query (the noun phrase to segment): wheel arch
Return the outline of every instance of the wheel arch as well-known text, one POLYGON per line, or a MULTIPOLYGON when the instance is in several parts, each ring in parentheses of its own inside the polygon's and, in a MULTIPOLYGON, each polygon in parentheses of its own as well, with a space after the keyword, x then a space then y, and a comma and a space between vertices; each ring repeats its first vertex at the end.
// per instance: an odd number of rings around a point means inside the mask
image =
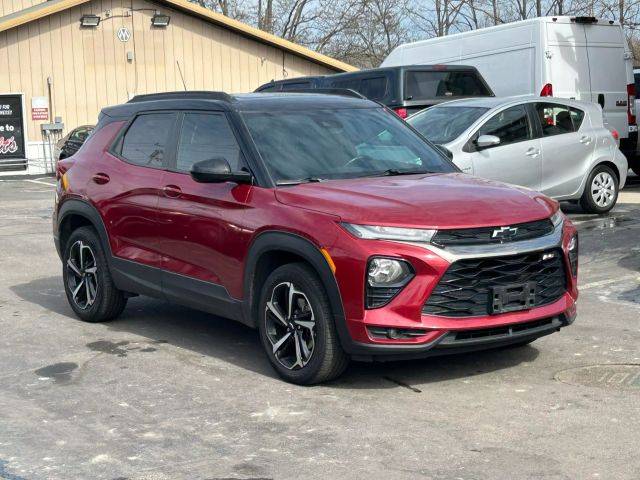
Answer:
POLYGON ((348 349, 350 336, 347 330, 342 300, 336 279, 326 259, 316 245, 308 239, 294 233, 278 231, 268 231, 258 235, 251 244, 245 266, 243 287, 244 295, 244 316, 255 328, 258 315, 258 306, 256 300, 260 293, 260 287, 269 274, 276 268, 287 263, 305 262, 317 273, 327 293, 341 344, 348 349))
POLYGON ((69 199, 63 203, 58 212, 58 217, 57 231, 61 257, 67 241, 74 230, 83 226, 92 226, 97 232, 109 262, 111 258, 111 250, 106 229, 99 213, 95 207, 84 201, 73 199, 69 199))

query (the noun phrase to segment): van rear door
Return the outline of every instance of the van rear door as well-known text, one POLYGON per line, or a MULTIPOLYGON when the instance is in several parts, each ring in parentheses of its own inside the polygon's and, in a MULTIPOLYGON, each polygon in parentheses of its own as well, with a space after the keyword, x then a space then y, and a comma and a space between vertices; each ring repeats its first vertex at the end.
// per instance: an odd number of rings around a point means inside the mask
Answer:
POLYGON ((620 26, 616 24, 611 25, 598 23, 584 24, 587 47, 592 94, 591 101, 595 103, 604 103, 603 112, 606 121, 617 130, 622 138, 627 138, 629 130, 627 112, 628 105, 626 64, 624 42, 626 42, 620 26))
POLYGON ((589 63, 585 30, 584 25, 573 23, 561 18, 557 22, 549 21, 545 23, 547 42, 545 53, 546 65, 546 74, 543 78, 541 89, 547 84, 551 84, 553 89, 553 96, 557 97, 591 101, 591 85, 589 73, 589 63))

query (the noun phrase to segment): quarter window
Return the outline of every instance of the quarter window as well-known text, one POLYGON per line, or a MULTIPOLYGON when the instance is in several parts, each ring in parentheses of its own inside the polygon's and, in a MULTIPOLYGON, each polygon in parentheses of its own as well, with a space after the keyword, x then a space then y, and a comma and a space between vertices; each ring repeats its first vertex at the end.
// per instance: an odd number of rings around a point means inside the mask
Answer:
POLYGON ((381 77, 366 78, 361 81, 360 88, 360 93, 369 99, 374 100, 379 100, 383 99, 386 93, 387 85, 387 78, 383 76, 381 77))
POLYGON ((500 138, 500 146, 512 143, 528 140, 532 138, 531 131, 526 110, 523 105, 518 105, 506 109, 500 112, 487 121, 479 130, 478 136, 485 135, 492 135, 500 138))
POLYGON ((218 157, 224 157, 229 163, 233 171, 239 169, 240 159, 240 150, 225 115, 221 113, 185 113, 178 145, 177 166, 178 171, 188 172, 194 163, 218 157))
POLYGON ((122 141, 121 156, 133 164, 143 166, 157 168, 163 168, 166 149, 175 124, 176 115, 171 113, 162 113, 160 114, 144 114, 137 117, 133 122, 127 131, 122 141))
POLYGON ((576 132, 581 124, 584 116, 584 112, 578 109, 574 109, 564 105, 545 103, 539 103, 535 106, 543 137, 546 137, 576 132))

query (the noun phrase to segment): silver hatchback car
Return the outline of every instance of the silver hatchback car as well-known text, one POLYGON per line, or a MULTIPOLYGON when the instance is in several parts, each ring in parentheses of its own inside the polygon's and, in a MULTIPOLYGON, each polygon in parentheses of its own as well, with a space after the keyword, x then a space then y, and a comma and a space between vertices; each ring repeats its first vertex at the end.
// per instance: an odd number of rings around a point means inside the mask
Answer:
POLYGON ((606 213, 616 204, 619 189, 625 185, 628 168, 627 160, 618 148, 617 135, 604 125, 602 111, 599 105, 586 102, 546 97, 519 96, 504 98, 477 98, 447 102, 420 112, 408 118, 407 122, 432 142, 442 147, 463 172, 534 189, 558 200, 579 202, 586 211, 594 213, 606 213))

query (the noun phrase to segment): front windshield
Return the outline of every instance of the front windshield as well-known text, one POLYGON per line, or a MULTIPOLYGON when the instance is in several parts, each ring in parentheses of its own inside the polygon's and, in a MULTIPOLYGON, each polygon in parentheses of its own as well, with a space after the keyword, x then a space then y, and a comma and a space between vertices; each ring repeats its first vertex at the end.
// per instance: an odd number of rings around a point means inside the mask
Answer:
POLYGON ((427 109, 407 119, 407 122, 433 143, 438 144, 445 144, 454 140, 470 126, 481 116, 490 109, 482 107, 452 106, 439 106, 427 109))
POLYGON ((243 112, 243 117, 258 150, 271 174, 277 182, 350 178, 411 172, 428 172, 443 173, 456 171, 455 167, 436 150, 417 135, 398 118, 381 108, 350 109, 318 109, 303 111, 243 112))

